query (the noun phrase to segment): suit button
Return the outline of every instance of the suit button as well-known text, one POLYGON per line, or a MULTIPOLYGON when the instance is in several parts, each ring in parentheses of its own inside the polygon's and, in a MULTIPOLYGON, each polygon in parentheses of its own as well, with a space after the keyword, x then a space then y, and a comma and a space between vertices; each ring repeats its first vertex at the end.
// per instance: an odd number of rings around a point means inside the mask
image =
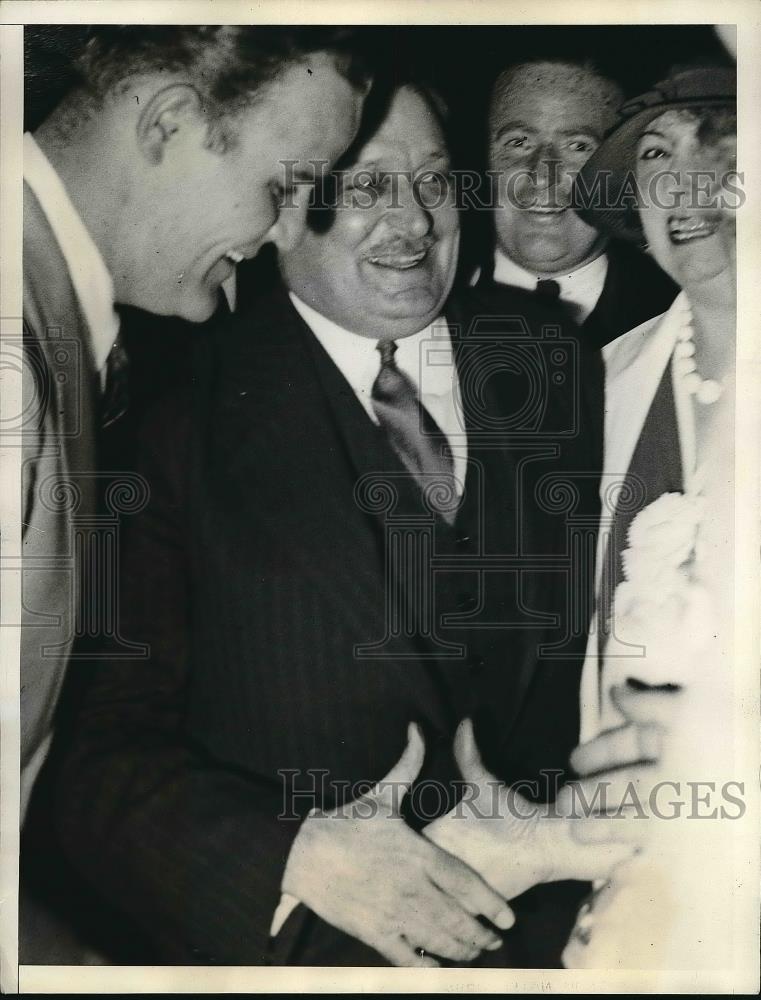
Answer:
POLYGON ((457 604, 457 609, 461 611, 471 611, 477 608, 478 604, 477 598, 472 594, 460 594, 457 604))
POLYGON ((455 543, 458 548, 463 550, 471 548, 471 537, 466 534, 462 534, 457 536, 455 543))
POLYGON ((485 661, 483 657, 478 655, 472 655, 469 659, 469 668, 474 673, 481 671, 485 666, 485 661))

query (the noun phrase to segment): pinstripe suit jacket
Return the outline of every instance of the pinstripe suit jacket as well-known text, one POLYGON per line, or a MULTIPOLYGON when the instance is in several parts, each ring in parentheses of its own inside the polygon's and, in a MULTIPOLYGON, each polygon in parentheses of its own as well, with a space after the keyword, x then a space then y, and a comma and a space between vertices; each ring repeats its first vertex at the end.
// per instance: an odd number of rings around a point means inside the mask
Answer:
MULTIPOLYGON (((539 642, 557 640, 568 621, 567 519, 549 504, 539 520, 532 513, 543 474, 581 474, 585 503, 596 505, 597 442, 581 433, 565 435, 561 425, 584 417, 571 383, 548 379, 532 431, 489 436, 489 419, 520 408, 515 381, 464 394, 469 456, 466 499, 453 530, 437 524, 433 551, 448 563, 436 578, 436 635, 422 628, 420 593, 384 571, 388 543, 379 492, 360 497, 360 478, 381 471, 397 485, 396 521, 425 517, 418 496, 396 477, 402 468, 350 388, 280 289, 258 302, 256 315, 231 317, 200 350, 191 386, 153 412, 142 433, 141 469, 152 489, 151 504, 132 521, 122 588, 122 635, 151 644, 151 658, 142 664, 103 663, 84 701, 61 777, 59 808, 63 840, 76 865, 106 894, 149 929, 162 960, 228 963, 383 964, 379 955, 299 908, 273 944, 267 936, 298 817, 315 804, 329 806, 351 796, 357 782, 377 782, 400 756, 409 720, 418 720, 426 737, 427 755, 422 776, 445 784, 448 793, 432 807, 421 779, 417 815, 446 810, 456 772, 450 748, 457 721, 473 714, 487 764, 505 778, 527 777, 541 767, 562 766, 576 740, 578 681, 585 629, 556 661, 536 656, 539 642), (387 587, 391 581, 417 627, 408 635, 387 636, 387 587), (519 576, 514 568, 483 572, 485 559, 533 552, 543 569, 519 576), (463 647, 455 659, 443 642, 463 647)), ((488 314, 488 303, 477 299, 464 310, 447 307, 462 385, 482 349, 467 334, 472 316, 488 314)), ((534 332, 547 317, 529 297, 517 292, 512 306, 534 332)))

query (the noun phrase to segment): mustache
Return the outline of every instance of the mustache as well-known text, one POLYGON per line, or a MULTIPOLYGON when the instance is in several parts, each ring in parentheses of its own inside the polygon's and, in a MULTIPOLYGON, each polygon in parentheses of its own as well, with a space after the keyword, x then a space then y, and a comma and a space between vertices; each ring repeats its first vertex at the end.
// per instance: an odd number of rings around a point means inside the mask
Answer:
POLYGON ((430 234, 414 241, 406 240, 398 240, 381 244, 374 246, 367 251, 365 255, 372 256, 398 255, 407 256, 411 256, 422 253, 427 252, 434 247, 438 239, 430 234))

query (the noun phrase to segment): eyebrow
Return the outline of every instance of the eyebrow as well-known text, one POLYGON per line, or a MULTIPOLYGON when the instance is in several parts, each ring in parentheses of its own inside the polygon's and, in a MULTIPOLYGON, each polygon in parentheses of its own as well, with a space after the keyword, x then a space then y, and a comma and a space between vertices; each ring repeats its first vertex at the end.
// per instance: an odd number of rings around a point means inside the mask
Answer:
POLYGON ((652 129, 648 128, 642 134, 641 139, 648 135, 651 135, 659 137, 663 139, 667 138, 665 134, 656 129, 652 129))
MULTIPOLYGON (((516 130, 521 130, 529 132, 535 132, 539 130, 535 126, 531 125, 524 121, 518 120, 506 123, 495 133, 494 138, 498 139, 508 132, 516 130)), ((600 131, 589 125, 583 125, 576 128, 573 128, 560 130, 560 135, 567 137, 575 135, 584 135, 598 140, 601 139, 600 131)))
POLYGON ((601 135, 598 130, 590 126, 582 126, 577 128, 561 130, 560 134, 569 137, 575 135, 582 135, 597 139, 601 139, 601 135))
POLYGON ((495 134, 495 138, 499 138, 506 132, 518 129, 529 130, 533 130, 533 127, 524 121, 520 120, 512 120, 502 125, 495 134))
MULTIPOLYGON (((417 170, 429 163, 441 160, 445 160, 449 161, 450 155, 446 148, 442 147, 429 152, 425 152, 417 165, 414 169, 417 170)), ((377 158, 365 160, 359 160, 351 164, 347 164, 341 172, 344 173, 350 173, 362 170, 381 170, 380 164, 377 158)))

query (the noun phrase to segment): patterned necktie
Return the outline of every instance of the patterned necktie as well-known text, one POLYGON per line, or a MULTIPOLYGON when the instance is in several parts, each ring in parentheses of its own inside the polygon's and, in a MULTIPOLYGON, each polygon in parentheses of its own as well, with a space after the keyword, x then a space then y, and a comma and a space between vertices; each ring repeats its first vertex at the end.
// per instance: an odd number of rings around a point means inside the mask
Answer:
POLYGON ((535 292, 538 296, 544 299, 556 301, 560 296, 560 286, 558 282, 552 279, 538 279, 535 292))
POLYGON ((394 357, 398 345, 392 341, 381 341, 377 346, 381 359, 381 366, 372 388, 372 404, 381 426, 385 430, 392 448, 426 495, 428 504, 451 524, 454 520, 458 503, 454 482, 454 463, 449 443, 431 415, 420 401, 414 383, 397 367, 394 357))
POLYGON ((129 403, 129 361, 127 353, 122 345, 119 337, 117 337, 106 360, 106 375, 105 386, 101 402, 101 426, 104 430, 121 417, 127 410, 129 403))

